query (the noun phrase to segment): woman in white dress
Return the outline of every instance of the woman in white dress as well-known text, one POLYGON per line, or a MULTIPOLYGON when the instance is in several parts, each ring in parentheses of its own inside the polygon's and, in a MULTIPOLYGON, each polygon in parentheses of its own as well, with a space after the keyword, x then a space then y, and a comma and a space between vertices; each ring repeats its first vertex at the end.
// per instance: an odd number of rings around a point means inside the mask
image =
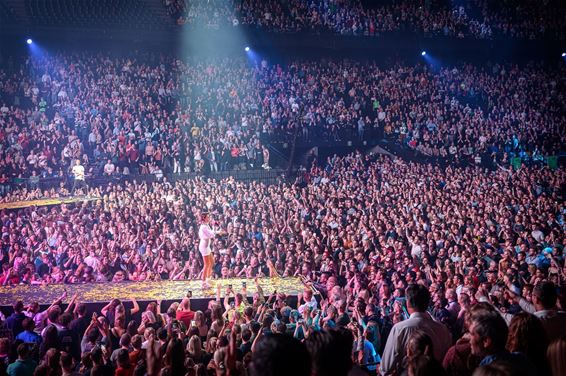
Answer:
POLYGON ((200 239, 199 246, 199 250, 203 258, 204 264, 202 274, 203 288, 209 288, 210 286, 208 280, 212 274, 213 260, 213 256, 211 250, 211 246, 212 240, 219 232, 212 229, 209 224, 210 222, 210 215, 206 212, 201 213, 201 223, 198 234, 200 239))

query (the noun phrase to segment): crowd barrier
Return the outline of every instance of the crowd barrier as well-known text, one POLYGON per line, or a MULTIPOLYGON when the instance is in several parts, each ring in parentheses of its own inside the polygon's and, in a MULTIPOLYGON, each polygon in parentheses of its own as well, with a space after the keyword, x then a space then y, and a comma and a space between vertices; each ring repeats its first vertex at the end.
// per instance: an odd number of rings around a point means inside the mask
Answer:
MULTIPOLYGON (((152 183, 165 179, 172 182, 200 177, 220 180, 232 177, 236 180, 244 182, 258 181, 267 184, 274 184, 284 177, 284 170, 278 169, 270 170, 239 170, 197 173, 163 174, 159 176, 155 174, 140 174, 108 176, 96 176, 85 179, 88 187, 102 187, 111 184, 117 184, 126 181, 132 181, 152 183)), ((72 189, 73 183, 73 176, 64 176, 40 178, 13 178, 0 184, 0 194, 4 194, 12 190, 25 188, 30 189, 39 189, 43 190, 58 189, 62 185, 68 189, 72 189)))

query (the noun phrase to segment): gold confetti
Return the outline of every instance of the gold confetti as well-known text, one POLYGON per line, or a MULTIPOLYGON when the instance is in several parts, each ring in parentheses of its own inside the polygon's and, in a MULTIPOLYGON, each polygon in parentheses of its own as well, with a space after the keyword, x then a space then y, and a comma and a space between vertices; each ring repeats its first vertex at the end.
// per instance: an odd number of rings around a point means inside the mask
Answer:
MULTIPOLYGON (((202 280, 178 280, 174 281, 168 280, 161 281, 105 283, 66 284, 0 286, 0 305, 5 306, 11 305, 20 298, 25 304, 36 302, 40 304, 50 304, 61 296, 66 289, 69 300, 76 292, 79 301, 88 303, 107 302, 115 298, 123 300, 130 300, 134 298, 140 301, 157 300, 179 300, 186 296, 187 292, 192 291, 194 299, 212 299, 216 297, 217 285, 220 285, 221 296, 223 298, 228 285, 232 285, 235 293, 241 292, 243 284, 246 281, 248 296, 252 296, 256 291, 254 280, 241 278, 211 280, 211 288, 202 290, 202 280)), ((260 278, 258 281, 266 296, 275 291, 289 295, 297 295, 303 292, 305 286, 299 277, 273 277, 271 278, 260 278)))

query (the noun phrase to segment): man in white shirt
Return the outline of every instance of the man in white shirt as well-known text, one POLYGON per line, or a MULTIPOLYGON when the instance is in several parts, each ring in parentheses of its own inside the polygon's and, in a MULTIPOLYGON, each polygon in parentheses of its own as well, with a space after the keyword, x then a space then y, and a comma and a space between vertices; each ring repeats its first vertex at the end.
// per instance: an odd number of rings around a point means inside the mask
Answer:
POLYGON ((108 160, 104 167, 104 174, 107 175, 111 175, 113 174, 115 170, 115 166, 109 158, 108 160))
POLYGON ((85 264, 90 267, 93 268, 94 271, 98 271, 100 266, 100 262, 96 256, 94 251, 90 249, 89 254, 84 260, 85 264))
POLYGON ((74 181, 72 191, 71 193, 74 194, 76 189, 78 188, 82 190, 83 187, 88 188, 88 187, 85 180, 85 171, 84 166, 82 166, 79 159, 76 159, 75 164, 72 168, 72 172, 74 177, 74 181))
POLYGON ((406 359, 406 350, 407 344, 412 334, 418 330, 424 331, 431 339, 433 343, 433 349, 435 358, 441 363, 444 356, 449 348, 452 344, 452 338, 448 329, 442 324, 434 320, 427 311, 430 301, 430 293, 426 287, 418 284, 412 284, 407 287, 406 292, 407 310, 410 315, 409 319, 395 324, 392 329, 387 340, 380 366, 380 375, 404 374, 407 368, 406 359))
POLYGON ((312 290, 309 288, 305 288, 305 289, 302 295, 299 295, 299 303, 301 303, 301 298, 304 299, 304 304, 300 305, 298 308, 299 313, 302 315, 306 308, 309 307, 311 311, 317 308, 317 303, 316 299, 313 294, 312 290))

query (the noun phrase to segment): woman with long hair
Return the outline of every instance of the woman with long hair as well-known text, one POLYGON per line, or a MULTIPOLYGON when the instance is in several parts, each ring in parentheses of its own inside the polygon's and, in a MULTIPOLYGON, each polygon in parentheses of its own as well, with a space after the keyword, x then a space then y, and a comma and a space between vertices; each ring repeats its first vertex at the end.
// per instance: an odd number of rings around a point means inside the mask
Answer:
POLYGON ((566 375, 566 335, 552 342, 548 347, 547 352, 547 359, 553 376, 566 375))
POLYGON ((206 339, 208 332, 209 327, 207 325, 205 316, 203 312, 199 310, 195 312, 194 321, 195 325, 198 330, 199 335, 201 340, 202 341, 207 340, 206 339))
POLYGON ((422 330, 418 330, 412 333, 407 345, 406 354, 407 352, 408 375, 413 376, 438 376, 447 375, 441 364, 434 357, 432 338, 422 330))
POLYGON ((203 280, 202 288, 206 289, 210 288, 209 279, 212 275, 212 270, 214 259, 212 254, 211 247, 212 239, 220 232, 213 230, 210 226, 210 217, 208 212, 202 212, 200 219, 201 223, 198 234, 200 240, 199 243, 199 251, 202 255, 204 264, 202 272, 202 282, 203 280))
POLYGON ((223 315, 222 307, 219 305, 215 305, 212 309, 211 316, 212 322, 210 328, 217 334, 219 334, 224 326, 225 322, 223 315))
POLYGON ((44 330, 42 343, 40 344, 40 348, 39 355, 41 359, 47 353, 49 349, 59 349, 59 340, 57 328, 53 325, 50 325, 44 330))
POLYGON ((204 351, 201 340, 199 336, 193 335, 189 340, 187 347, 187 352, 190 358, 197 364, 202 362, 205 354, 204 351))
POLYGON ((184 348, 182 340, 174 336, 169 342, 166 349, 164 357, 165 364, 165 368, 161 372, 161 376, 168 376, 185 375, 186 371, 185 364, 185 357, 184 348))
POLYGON ((513 353, 520 353, 526 356, 535 366, 539 375, 549 375, 550 371, 546 357, 548 343, 544 328, 540 320, 535 316, 526 312, 521 312, 513 317, 510 323, 507 341, 507 350, 513 353))

